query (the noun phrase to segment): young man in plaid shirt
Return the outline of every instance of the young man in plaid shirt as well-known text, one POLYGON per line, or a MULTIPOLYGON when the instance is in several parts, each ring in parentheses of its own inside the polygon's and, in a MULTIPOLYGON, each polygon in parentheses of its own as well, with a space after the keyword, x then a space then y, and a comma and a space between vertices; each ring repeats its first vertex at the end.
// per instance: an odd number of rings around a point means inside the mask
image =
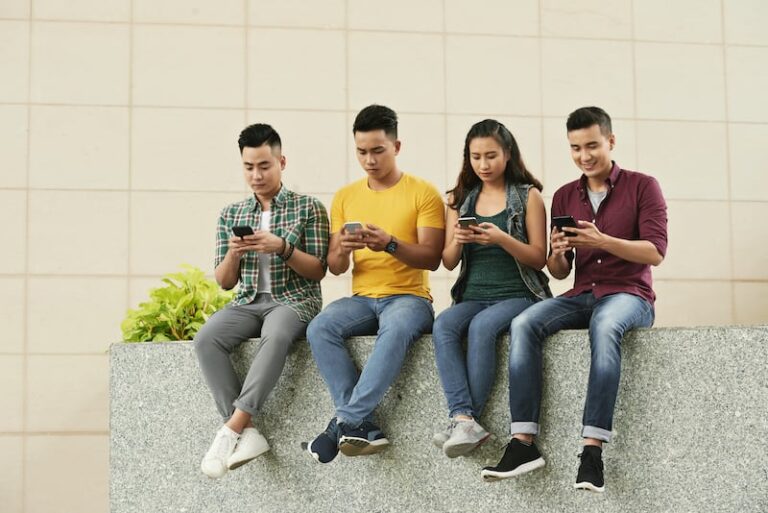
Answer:
POLYGON ((213 315, 194 338, 194 347, 202 370, 224 424, 216 433, 213 443, 201 463, 201 470, 210 477, 218 478, 269 450, 267 441, 252 424, 252 417, 257 414, 281 374, 291 343, 304 335, 307 324, 322 308, 320 281, 325 276, 329 226, 326 208, 315 198, 294 193, 282 185, 281 178, 286 163, 278 133, 268 124, 255 124, 243 129, 238 141, 242 158, 244 179, 254 194, 223 209, 218 222, 215 264, 215 279, 226 290, 241 284, 231 305, 213 315), (246 339, 261 336, 261 345, 242 384, 236 375, 230 360, 230 353, 246 339), (233 227, 250 227, 253 234, 241 236, 234 235, 233 227))

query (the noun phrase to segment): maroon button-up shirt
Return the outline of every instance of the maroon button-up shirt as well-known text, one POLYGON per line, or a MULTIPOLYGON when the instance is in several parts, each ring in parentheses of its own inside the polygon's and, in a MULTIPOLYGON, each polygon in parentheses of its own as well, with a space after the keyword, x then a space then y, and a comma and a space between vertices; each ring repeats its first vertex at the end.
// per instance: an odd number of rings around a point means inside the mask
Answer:
MULTIPOLYGON (((587 180, 585 176, 558 189, 553 198, 552 207, 552 216, 572 215, 574 219, 593 222, 601 232, 614 237, 630 240, 643 240, 651 242, 663 257, 667 252, 667 208, 659 184, 653 177, 639 173, 622 169, 614 161, 612 171, 606 181, 608 193, 595 213, 587 193, 587 180)), ((650 265, 629 262, 602 250, 578 247, 575 251, 575 286, 563 295, 569 298, 591 290, 596 298, 615 293, 624 292, 638 296, 653 304, 655 300, 650 265)), ((574 258, 573 251, 565 255, 572 262, 574 258)))

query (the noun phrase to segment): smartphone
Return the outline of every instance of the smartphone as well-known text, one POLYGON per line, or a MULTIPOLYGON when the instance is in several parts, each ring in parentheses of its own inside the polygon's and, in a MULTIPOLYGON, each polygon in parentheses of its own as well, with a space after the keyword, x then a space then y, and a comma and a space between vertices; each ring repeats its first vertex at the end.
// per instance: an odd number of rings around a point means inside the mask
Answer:
POLYGON ((242 238, 247 235, 253 235, 254 233, 253 229, 250 226, 244 225, 240 226, 233 226, 232 231, 235 236, 242 238))
POLYGON ((344 224, 344 230, 349 234, 354 234, 356 233, 363 228, 363 226, 361 222, 348 222, 344 224))
POLYGON ((478 224, 476 217, 470 216, 468 217, 460 217, 458 220, 460 227, 465 228, 465 229, 470 227, 471 226, 477 226, 478 224))
MULTIPOLYGON (((552 226, 557 227, 561 232, 563 229, 565 227, 579 228, 577 224, 573 217, 569 215, 565 216, 554 216, 552 219, 552 226)), ((564 232, 566 236, 576 236, 576 233, 564 232)))

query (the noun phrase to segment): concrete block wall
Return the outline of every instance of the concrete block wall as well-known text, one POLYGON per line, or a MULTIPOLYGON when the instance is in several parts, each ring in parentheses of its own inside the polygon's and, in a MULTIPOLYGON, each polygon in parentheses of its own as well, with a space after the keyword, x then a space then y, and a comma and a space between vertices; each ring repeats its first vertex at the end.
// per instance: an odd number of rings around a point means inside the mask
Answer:
MULTIPOLYGON (((548 464, 544 469, 515 480, 487 484, 479 477, 482 466, 496 463, 508 438, 506 339, 499 342, 497 380, 482 422, 496 437, 470 456, 450 460, 431 444, 432 432, 445 426, 447 419, 430 337, 423 337, 412 349, 403 370, 378 410, 380 423, 393 444, 385 453, 367 457, 347 458, 341 455, 329 465, 318 465, 299 446, 324 429, 334 409, 304 340, 297 343, 278 385, 257 424, 272 445, 272 451, 218 480, 210 480, 199 471, 199 463, 220 423, 189 343, 147 344, 114 344, 111 349, 111 513, 178 512, 420 512, 479 511, 552 512, 736 512, 761 513, 768 510, 768 388, 765 373, 768 356, 768 327, 637 330, 623 341, 623 371, 615 424, 616 438, 605 450, 607 492, 601 495, 573 490, 579 445, 580 423, 589 365, 589 343, 585 331, 562 332, 545 342, 545 384, 540 447, 548 464)), ((348 343, 358 363, 368 356, 374 339, 361 336, 348 343)), ((259 341, 249 341, 234 358, 243 373, 259 341)))

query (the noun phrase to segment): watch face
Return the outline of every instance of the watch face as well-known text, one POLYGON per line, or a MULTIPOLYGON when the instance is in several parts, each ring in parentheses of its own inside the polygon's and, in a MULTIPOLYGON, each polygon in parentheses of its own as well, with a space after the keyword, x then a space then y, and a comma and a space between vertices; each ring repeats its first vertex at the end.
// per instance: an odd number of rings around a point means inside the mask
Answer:
POLYGON ((397 242, 393 240, 386 245, 385 250, 386 252, 391 254, 395 252, 397 248, 397 242))

